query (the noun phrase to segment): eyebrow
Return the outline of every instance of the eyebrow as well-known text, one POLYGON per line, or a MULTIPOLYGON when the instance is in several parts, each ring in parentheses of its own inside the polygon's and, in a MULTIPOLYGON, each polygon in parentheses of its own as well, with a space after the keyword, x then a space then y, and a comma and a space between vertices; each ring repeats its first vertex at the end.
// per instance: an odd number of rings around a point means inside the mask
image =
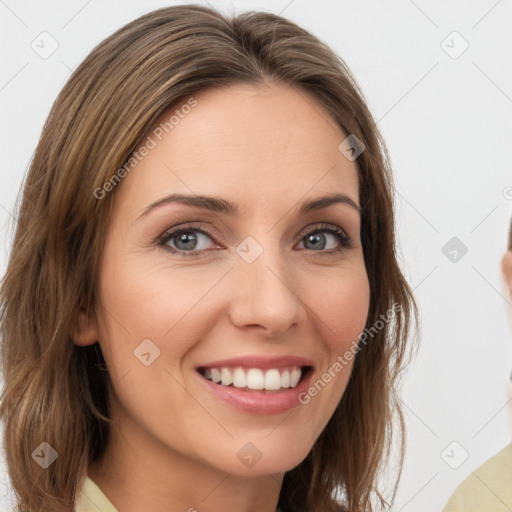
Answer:
MULTIPOLYGON (((239 215, 240 211, 237 205, 225 199, 218 197, 198 195, 171 194, 156 201, 146 207, 137 220, 149 214, 150 212, 163 205, 171 203, 177 203, 185 205, 208 210, 217 213, 225 214, 231 216, 235 216, 239 215)), ((361 208, 348 196, 344 194, 336 194, 325 196, 312 200, 306 200, 301 203, 297 212, 301 215, 326 208, 331 205, 339 203, 348 205, 358 213, 361 214, 361 208)))

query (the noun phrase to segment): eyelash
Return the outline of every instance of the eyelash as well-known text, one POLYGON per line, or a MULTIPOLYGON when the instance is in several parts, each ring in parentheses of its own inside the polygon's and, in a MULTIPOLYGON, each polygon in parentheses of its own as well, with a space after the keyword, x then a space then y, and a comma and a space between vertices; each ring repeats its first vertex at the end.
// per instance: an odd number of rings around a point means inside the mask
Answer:
MULTIPOLYGON (((353 247, 353 242, 346 232, 337 226, 321 223, 304 232, 299 235, 299 242, 303 240, 306 236, 319 232, 325 231, 337 235, 338 240, 341 242, 341 247, 335 249, 318 251, 309 250, 311 252, 326 255, 330 255, 344 251, 353 247)), ((195 224, 190 225, 171 232, 167 232, 157 240, 157 245, 167 251, 173 254, 177 254, 184 257, 195 256, 207 251, 207 249, 191 251, 178 250, 166 245, 168 241, 183 233, 196 232, 202 233, 212 239, 214 238, 212 234, 195 224)))

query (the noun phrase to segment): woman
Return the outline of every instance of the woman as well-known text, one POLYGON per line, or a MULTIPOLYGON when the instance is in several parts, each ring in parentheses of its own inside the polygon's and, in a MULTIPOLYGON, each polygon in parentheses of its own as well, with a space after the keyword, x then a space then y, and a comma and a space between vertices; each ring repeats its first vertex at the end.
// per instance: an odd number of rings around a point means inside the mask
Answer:
MULTIPOLYGON (((511 510, 512 506, 512 443, 507 446, 491 457, 470 474, 458 487, 450 498, 443 511, 448 512, 477 512, 485 510, 491 512, 503 512, 511 510)), ((509 299, 512 299, 512 219, 511 219, 508 242, 508 247, 502 259, 502 274, 509 291, 509 299)))
POLYGON ((416 317, 415 302, 396 260, 391 176, 385 147, 355 81, 341 60, 315 37, 285 19, 268 13, 245 13, 228 19, 212 9, 191 5, 159 9, 128 24, 101 43, 77 69, 56 100, 42 134, 24 187, 15 240, 1 291, 2 362, 5 385, 0 411, 5 424, 6 459, 20 511, 114 510, 129 511, 221 510, 296 511, 372 510, 372 503, 386 504, 377 483, 394 432, 398 433, 403 456, 403 421, 395 393, 396 381, 407 360, 410 324, 416 317))

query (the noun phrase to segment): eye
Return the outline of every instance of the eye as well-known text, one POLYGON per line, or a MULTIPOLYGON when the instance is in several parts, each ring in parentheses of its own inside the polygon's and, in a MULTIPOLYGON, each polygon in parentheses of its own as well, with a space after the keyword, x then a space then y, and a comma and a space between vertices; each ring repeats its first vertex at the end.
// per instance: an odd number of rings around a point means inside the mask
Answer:
MULTIPOLYGON (((314 252, 318 252, 330 254, 340 252, 353 246, 352 241, 345 231, 338 227, 339 226, 324 224, 320 224, 311 229, 304 234, 302 234, 301 243, 305 241, 313 247, 314 252), (328 245, 326 241, 330 238, 337 240, 342 247, 335 247, 328 250, 315 250, 318 249, 325 249, 326 245, 328 245), (326 237, 326 235, 321 233, 328 233, 329 237, 326 237)), ((305 248, 311 250, 310 246, 305 248)))
POLYGON ((180 254, 186 256, 196 255, 207 249, 204 246, 205 240, 202 244, 200 239, 208 238, 212 241, 212 235, 200 227, 193 225, 174 231, 165 233, 158 243, 158 245, 175 254, 180 254), (170 242, 174 242, 175 246, 170 245, 170 242), (197 247, 198 243, 200 247, 197 247))
MULTIPOLYGON (((206 230, 196 225, 192 224, 183 228, 166 233, 158 240, 157 245, 170 252, 182 256, 196 256, 208 250, 208 239, 213 243, 213 235, 206 230)), ((305 247, 308 250, 322 254, 328 254, 337 253, 352 247, 352 240, 344 230, 335 225, 319 224, 305 231, 300 234, 300 241, 304 246, 304 241, 311 247, 305 247), (334 241, 334 247, 324 250, 329 244, 329 238, 339 242, 337 247, 334 241)))

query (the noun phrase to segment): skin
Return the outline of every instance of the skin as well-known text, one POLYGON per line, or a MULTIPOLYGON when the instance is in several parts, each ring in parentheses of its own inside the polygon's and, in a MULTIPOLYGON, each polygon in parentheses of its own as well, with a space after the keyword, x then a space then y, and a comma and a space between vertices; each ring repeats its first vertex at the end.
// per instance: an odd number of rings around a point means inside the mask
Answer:
POLYGON ((512 249, 509 249, 505 254, 502 259, 502 271, 505 282, 510 296, 512 296, 512 249))
MULTIPOLYGON (((501 265, 503 278, 505 283, 506 289, 508 293, 507 299, 512 303, 512 249, 509 249, 505 254, 502 259, 501 265)), ((509 397, 512 401, 512 387, 509 386, 509 397)), ((512 418, 512 408, 509 408, 509 411, 512 418)), ((512 421, 511 423, 511 433, 512 431, 512 421)))
MULTIPOLYGON (((346 388, 353 362, 349 364, 309 403, 282 414, 264 415, 244 412, 220 401, 203 384, 195 368, 202 363, 250 354, 304 356, 314 361, 313 383, 348 349, 366 325, 370 294, 360 238, 359 211, 342 202, 301 216, 295 211, 302 201, 336 193, 346 194, 359 206, 357 166, 337 149, 346 136, 325 110, 304 92, 276 84, 268 86, 232 86, 195 95, 198 105, 128 174, 117 188, 97 286, 99 301, 94 314, 87 318, 83 312, 73 341, 81 347, 99 341, 116 393, 111 398, 111 415, 118 426, 111 433, 104 457, 89 466, 89 475, 118 509, 127 512, 150 510, 157 512, 210 511, 275 512, 284 473, 296 466, 305 458, 332 415, 346 388), (238 204, 241 215, 233 217, 171 202, 136 220, 148 205, 171 193, 216 195, 238 204), (190 221, 211 232, 211 237, 196 232, 201 255, 186 257, 168 252, 153 241, 173 229, 185 227, 190 221), (150 339, 162 353, 149 367, 142 364, 132 353, 143 339, 150 339), (264 249, 261 255, 250 265, 236 253, 236 247, 249 235, 264 249), (251 468, 241 463, 236 453, 250 441, 263 455, 251 468), (342 228, 353 241, 346 249, 334 233, 314 228, 322 222, 342 228), (301 232, 308 227, 328 245, 317 248, 301 232), (325 252, 339 246, 343 250, 330 255, 325 252)), ((182 251, 191 250, 176 237, 166 245, 182 251)))

